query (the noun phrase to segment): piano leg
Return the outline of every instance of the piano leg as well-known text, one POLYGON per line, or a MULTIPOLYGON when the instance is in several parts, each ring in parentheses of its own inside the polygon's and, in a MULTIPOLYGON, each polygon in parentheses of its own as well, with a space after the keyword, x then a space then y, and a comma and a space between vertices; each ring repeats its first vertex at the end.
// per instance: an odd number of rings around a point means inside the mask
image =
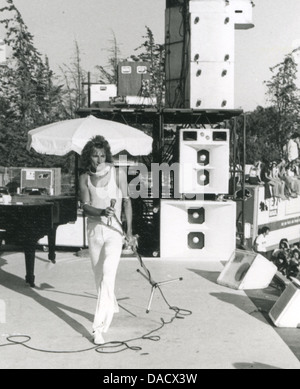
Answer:
POLYGON ((35 282, 34 284, 35 278, 34 274, 35 258, 35 247, 36 243, 28 243, 24 248, 25 257, 26 271, 26 283, 30 285, 30 287, 35 287, 35 282))
POLYGON ((56 241, 56 233, 57 227, 53 227, 53 228, 49 234, 48 235, 48 239, 49 253, 48 257, 50 261, 54 264, 56 263, 56 255, 55 251, 56 241))

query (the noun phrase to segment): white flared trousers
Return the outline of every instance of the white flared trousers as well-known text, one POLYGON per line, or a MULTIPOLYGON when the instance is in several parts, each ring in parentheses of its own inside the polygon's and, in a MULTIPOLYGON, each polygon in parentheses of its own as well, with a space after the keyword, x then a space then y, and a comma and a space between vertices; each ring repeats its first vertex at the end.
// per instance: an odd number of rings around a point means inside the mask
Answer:
POLYGON ((122 236, 118 233, 96 222, 88 221, 87 229, 88 233, 89 250, 92 266, 94 272, 96 285, 98 296, 93 326, 93 331, 107 332, 113 319, 114 313, 120 312, 115 295, 115 282, 117 271, 121 256, 123 241, 122 236))

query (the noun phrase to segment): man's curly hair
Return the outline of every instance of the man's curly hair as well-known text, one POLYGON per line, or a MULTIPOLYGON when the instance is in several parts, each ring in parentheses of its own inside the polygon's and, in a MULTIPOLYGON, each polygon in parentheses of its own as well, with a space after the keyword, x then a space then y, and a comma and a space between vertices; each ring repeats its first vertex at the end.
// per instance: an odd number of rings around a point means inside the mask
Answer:
POLYGON ((111 164, 113 163, 113 159, 110 146, 107 140, 102 136, 99 135, 94 137, 89 141, 88 141, 83 150, 81 156, 81 174, 83 174, 87 172, 92 171, 93 168, 91 158, 92 154, 94 151, 94 149, 104 149, 106 153, 106 162, 111 164))

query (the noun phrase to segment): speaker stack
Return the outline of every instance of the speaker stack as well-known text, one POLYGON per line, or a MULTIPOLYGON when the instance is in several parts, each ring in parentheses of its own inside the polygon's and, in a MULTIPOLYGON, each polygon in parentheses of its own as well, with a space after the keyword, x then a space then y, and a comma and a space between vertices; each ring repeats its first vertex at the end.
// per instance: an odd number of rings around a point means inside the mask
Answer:
MULTIPOLYGON (((251 28, 252 10, 252 0, 166 0, 166 29, 165 33, 166 51, 166 108, 184 108, 206 110, 234 109, 234 51, 235 29, 251 28)), ((210 198, 228 194, 229 188, 230 165, 229 161, 230 139, 229 129, 216 130, 206 127, 202 129, 180 129, 179 147, 179 178, 173 189, 181 200, 161 200, 160 251, 162 257, 189 259, 218 260, 228 261, 235 250, 236 228, 236 203, 231 201, 217 201, 210 198)))
POLYGON ((161 200, 160 253, 163 258, 193 259, 204 260, 229 260, 236 246, 236 203, 232 201, 222 201, 206 200, 204 195, 228 194, 229 180, 229 130, 199 129, 180 129, 179 176, 179 192, 182 200, 161 200), (192 197, 196 200, 186 200, 192 197))
POLYGON ((167 0, 166 19, 166 98, 167 106, 174 108, 215 109, 234 109, 234 76, 235 54, 235 30, 245 30, 254 27, 252 23, 252 16, 253 0, 167 0))

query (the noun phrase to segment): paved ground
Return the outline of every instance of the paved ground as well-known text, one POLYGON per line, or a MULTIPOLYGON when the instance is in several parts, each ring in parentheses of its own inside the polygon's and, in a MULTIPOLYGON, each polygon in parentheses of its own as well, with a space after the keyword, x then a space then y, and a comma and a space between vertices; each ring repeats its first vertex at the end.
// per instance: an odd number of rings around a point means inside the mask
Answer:
POLYGON ((218 285, 216 281, 224 266, 218 262, 211 263, 192 261, 164 261, 160 259, 144 259, 155 281, 164 281, 183 277, 183 281, 178 281, 161 286, 169 305, 183 309, 178 317, 174 319, 174 311, 170 309, 161 294, 156 290, 149 314, 145 313, 152 286, 136 271, 141 267, 136 259, 122 258, 117 278, 116 292, 120 307, 120 313, 116 315, 106 339, 109 344, 96 350, 92 342, 91 329, 95 305, 95 288, 89 258, 77 256, 70 252, 57 253, 57 265, 48 263, 46 253, 37 252, 36 271, 36 289, 31 289, 24 284, 24 261, 22 253, 8 252, 0 256, 0 298, 2 302, 2 316, 0 313, 0 346, 8 344, 7 336, 25 335, 29 338, 9 338, 18 342, 29 341, 24 345, 9 345, 0 348, 0 369, 145 369, 149 371, 156 369, 300 369, 297 339, 299 330, 278 330, 272 325, 266 313, 272 306, 280 294, 278 290, 270 287, 266 290, 245 292, 231 289, 218 285), (6 318, 3 317, 3 301, 5 305, 6 318), (124 342, 130 347, 136 349, 127 349, 124 342))

